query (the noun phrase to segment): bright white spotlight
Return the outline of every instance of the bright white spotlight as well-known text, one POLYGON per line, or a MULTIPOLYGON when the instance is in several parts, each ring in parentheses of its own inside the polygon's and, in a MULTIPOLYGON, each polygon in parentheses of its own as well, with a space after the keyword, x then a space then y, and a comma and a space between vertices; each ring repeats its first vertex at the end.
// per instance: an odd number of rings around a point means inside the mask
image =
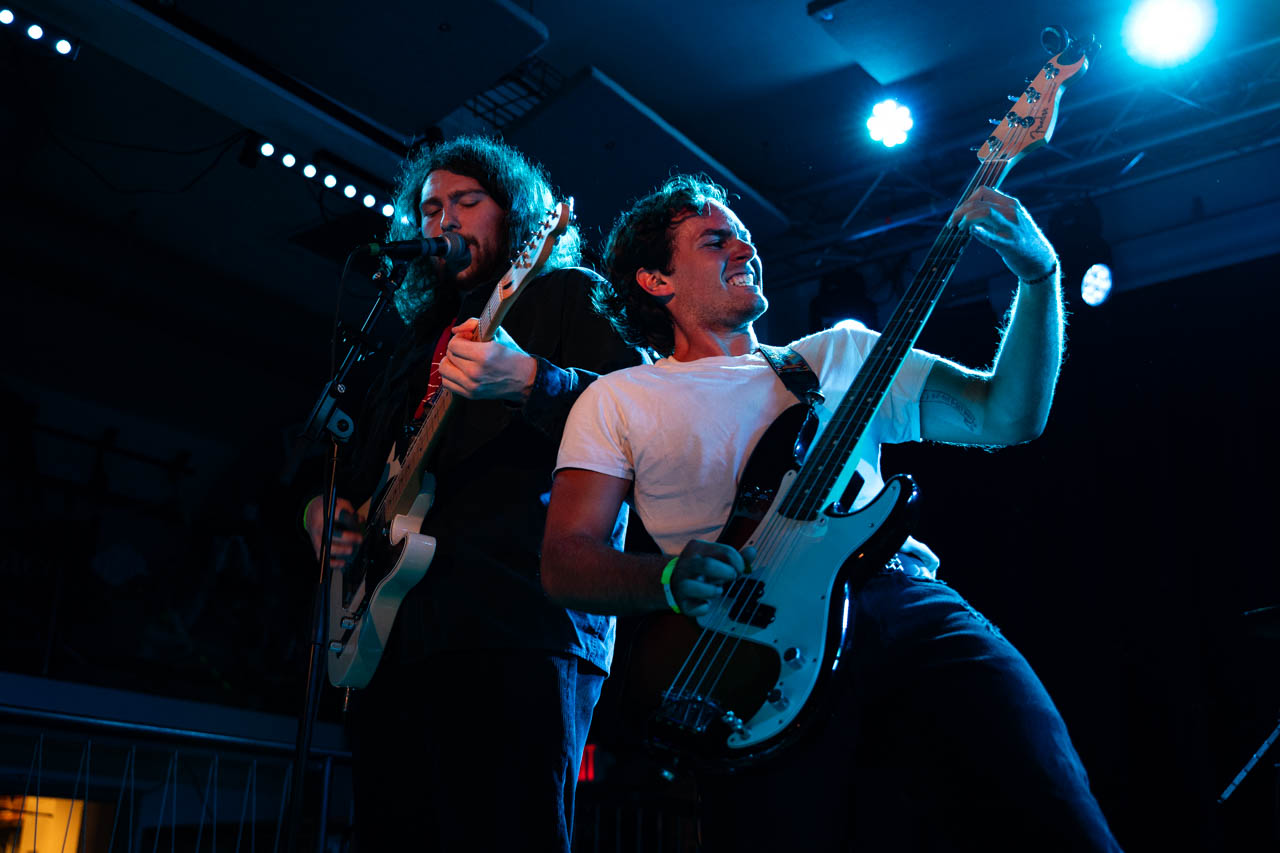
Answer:
POLYGON ((1083 301, 1090 306, 1098 306, 1107 300, 1112 288, 1112 273, 1110 267, 1105 264, 1095 264, 1087 270, 1082 279, 1081 293, 1083 301))
POLYGON ((42 38, 44 33, 43 28, 36 24, 33 24, 28 28, 27 33, 30 38, 34 40, 38 40, 42 38))
POLYGON ((329 188, 334 188, 337 183, 336 177, 331 174, 326 175, 323 181, 324 185, 329 188))
POLYGON ((836 323, 833 328, 838 329, 846 329, 858 331, 863 331, 867 330, 866 325, 857 319, 847 318, 836 323))
POLYGON ((344 195, 348 198, 354 198, 357 193, 357 189, 352 185, 347 185, 343 191, 344 195))
POLYGON ((394 206, 389 203, 383 205, 381 211, 384 217, 390 218, 394 213, 394 206))
POLYGON ((265 140, 260 147, 261 154, 265 157, 271 157, 275 151, 273 144, 265 140))
POLYGON ((316 167, 311 164, 306 164, 303 168, 303 174, 308 178, 314 178, 317 173, 316 167))
POLYGON ((370 208, 374 207, 376 201, 373 195, 367 193, 362 200, 365 207, 370 208))
POLYGON ((1122 38, 1128 53, 1136 62, 1161 69, 1187 61, 1199 53, 1213 34, 1216 24, 1216 9, 1211 0, 1144 0, 1132 7, 1124 20, 1122 38))
POLYGON ((62 55, 67 55, 71 53, 72 49, 71 43, 65 39, 59 39, 55 45, 55 50, 62 55))
POLYGON ((9 25, 13 23, 15 19, 15 17, 12 11, 6 8, 0 10, 0 24, 9 25))
POLYGON ((295 156, 289 153, 287 153, 282 156, 282 164, 287 168, 292 168, 296 162, 295 156))
POLYGON ((867 120, 867 128, 872 139, 881 142, 887 147, 892 147, 905 142, 907 138, 907 133, 914 125, 908 108, 899 104, 890 98, 875 105, 872 117, 867 120))

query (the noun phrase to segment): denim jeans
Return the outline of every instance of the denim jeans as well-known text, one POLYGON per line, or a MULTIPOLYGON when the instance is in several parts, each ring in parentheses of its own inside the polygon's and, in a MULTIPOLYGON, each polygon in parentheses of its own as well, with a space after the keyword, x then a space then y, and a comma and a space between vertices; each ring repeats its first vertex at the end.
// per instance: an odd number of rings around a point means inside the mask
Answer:
POLYGON ((358 853, 404 850, 425 851, 508 850, 569 852, 578 769, 593 713, 605 676, 577 657, 533 650, 478 650, 440 653, 414 664, 383 663, 368 688, 354 693, 350 714, 355 803, 355 831, 358 853))
POLYGON ((852 640, 826 700, 827 713, 806 737, 772 760, 732 775, 699 774, 701 832, 704 851, 798 850, 815 851, 1119 851, 1088 785, 1087 776, 1058 711, 1028 663, 997 629, 945 583, 905 571, 885 571, 869 579, 856 595, 852 640))

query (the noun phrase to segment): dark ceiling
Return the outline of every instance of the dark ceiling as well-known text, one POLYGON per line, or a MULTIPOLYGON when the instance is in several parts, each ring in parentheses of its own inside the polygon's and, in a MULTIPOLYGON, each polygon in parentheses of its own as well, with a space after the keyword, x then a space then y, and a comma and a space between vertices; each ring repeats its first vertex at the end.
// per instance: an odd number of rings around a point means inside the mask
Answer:
MULTIPOLYGON (((1048 23, 1096 36, 1103 49, 1063 98, 1055 139, 1015 169, 1006 183, 1052 232, 1056 216, 1090 199, 1112 252, 1120 291, 1276 252, 1280 233, 1280 4, 1221 3, 1216 35, 1196 63, 1165 72, 1143 71, 1124 54, 1119 33, 1123 3, 1031 1, 1020 4, 777 0, 582 4, 563 0, 382 4, 229 0, 46 0, 14 9, 19 21, 0 34, 6 84, 1 106, 8 391, 38 428, 41 473, 82 482, 108 429, 112 446, 184 469, 182 496, 201 496, 238 459, 276 454, 323 385, 342 257, 386 225, 380 212, 402 154, 420 140, 470 131, 500 132, 548 166, 594 242, 620 206, 676 169, 706 171, 740 196, 737 207, 759 240, 773 306, 761 330, 774 341, 806 332, 809 304, 824 274, 841 273, 882 315, 977 165, 970 151, 1047 57, 1039 36, 1048 23), (862 123, 869 105, 887 95, 911 105, 917 122, 909 144, 889 150, 868 141, 862 123), (299 174, 307 161, 360 188, 354 200, 299 174), (60 34, 79 45, 74 61, 47 47, 60 34), (40 45, 18 31, 34 18, 50 32, 40 45), (274 158, 255 156, 260 137, 277 145, 274 158), (279 163, 285 151, 301 160, 292 170, 279 163), (359 203, 366 191, 379 199, 372 210, 359 203)), ((944 306, 998 298, 1007 285, 989 255, 972 251, 959 268, 944 306)), ((344 290, 343 316, 357 322, 367 306, 368 286, 353 275, 344 290)), ((138 471, 113 478, 121 491, 146 481, 138 471)), ((152 500, 174 482, 159 484, 135 486, 152 500)), ((115 453, 113 465, 147 465, 115 453)))

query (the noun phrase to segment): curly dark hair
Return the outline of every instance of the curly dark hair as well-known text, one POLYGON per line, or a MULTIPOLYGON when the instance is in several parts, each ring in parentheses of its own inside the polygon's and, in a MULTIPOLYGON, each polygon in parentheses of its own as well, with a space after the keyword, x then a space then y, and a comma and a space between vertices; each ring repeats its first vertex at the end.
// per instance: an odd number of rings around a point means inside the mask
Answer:
POLYGON ((603 257, 605 281, 598 281, 591 296, 596 309, 607 318, 623 339, 632 346, 649 348, 661 356, 671 356, 675 344, 672 320, 663 304, 638 284, 635 273, 642 269, 659 269, 665 274, 672 274, 673 237, 677 225, 690 215, 705 215, 709 203, 713 201, 727 206, 728 198, 725 189, 704 175, 682 175, 671 176, 660 188, 638 200, 615 221, 606 242, 603 257))
MULTIPOLYGON (((405 161, 397 181, 393 214, 386 238, 391 241, 413 239, 421 236, 420 196, 428 175, 434 171, 447 171, 475 179, 505 212, 506 231, 500 247, 507 257, 534 232, 547 211, 555 205, 556 199, 544 168, 501 140, 483 136, 461 136, 434 146, 424 147, 405 161)), ((396 309, 408 324, 434 305, 437 275, 426 257, 410 262, 403 284, 395 294, 396 309)), ((550 270, 579 264, 581 256, 580 237, 576 225, 570 225, 559 239, 555 250, 543 269, 550 270)))

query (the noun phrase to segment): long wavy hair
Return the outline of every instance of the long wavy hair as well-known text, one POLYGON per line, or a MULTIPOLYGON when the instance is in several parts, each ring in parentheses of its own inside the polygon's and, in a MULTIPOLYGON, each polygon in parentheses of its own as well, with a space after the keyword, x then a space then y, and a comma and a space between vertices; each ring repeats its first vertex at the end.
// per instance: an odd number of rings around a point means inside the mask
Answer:
MULTIPOLYGON (((500 245, 502 255, 512 256, 512 247, 520 246, 530 237, 548 210, 556 204, 556 198, 544 168, 501 140, 483 136, 463 136, 429 147, 425 147, 405 161, 397 181, 393 215, 387 236, 388 241, 414 239, 421 236, 420 197, 427 178, 432 171, 447 171, 475 179, 505 212, 506 230, 500 245)), ((396 291, 395 304, 402 319, 409 325, 436 303, 438 277, 429 259, 421 258, 409 263, 402 286, 396 291)), ((577 226, 571 225, 560 237, 554 251, 544 267, 549 270, 580 264, 581 244, 577 226)))
POLYGON ((643 269, 658 269, 668 275, 672 273, 673 238, 677 225, 690 215, 705 215, 711 201, 727 205, 727 194, 724 188, 702 175, 677 175, 669 178, 660 188, 638 200, 614 222, 604 248, 604 281, 597 282, 591 297, 596 309, 607 318, 622 338, 630 345, 650 349, 662 356, 671 356, 675 344, 673 323, 665 306, 637 283, 636 272, 643 269))

